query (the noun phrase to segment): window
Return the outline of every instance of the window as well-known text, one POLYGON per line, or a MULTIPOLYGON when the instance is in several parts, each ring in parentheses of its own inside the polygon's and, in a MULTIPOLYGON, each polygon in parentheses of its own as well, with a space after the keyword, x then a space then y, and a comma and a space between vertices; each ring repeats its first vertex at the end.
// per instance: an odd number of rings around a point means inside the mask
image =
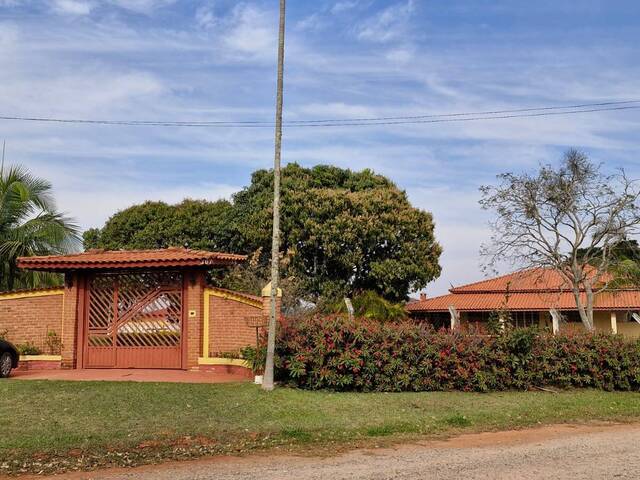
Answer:
POLYGON ((523 312, 511 312, 511 325, 515 328, 526 328, 535 327, 539 326, 539 312, 535 311, 525 311, 523 312))

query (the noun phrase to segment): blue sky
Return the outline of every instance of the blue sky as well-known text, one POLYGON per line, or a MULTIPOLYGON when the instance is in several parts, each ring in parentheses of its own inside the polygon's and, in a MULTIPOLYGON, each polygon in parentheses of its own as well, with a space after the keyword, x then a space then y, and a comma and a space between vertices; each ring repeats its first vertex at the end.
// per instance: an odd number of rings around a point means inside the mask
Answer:
MULTIPOLYGON (((640 65, 638 61, 640 1, 552 1, 288 0, 285 112, 286 120, 432 114, 640 99, 640 65)), ((0 114, 76 118, 163 120, 272 120, 274 107, 277 1, 179 0, 0 0, 0 114)), ((637 152, 640 110, 579 115, 442 124, 336 128, 285 129, 283 161, 309 165, 329 163, 354 169, 370 168, 389 176, 407 191, 414 205, 434 212, 438 238, 444 248, 442 277, 427 289, 429 294, 443 293, 449 285, 480 279, 478 248, 487 237, 486 216, 477 205, 479 186, 505 170, 531 170, 542 162, 555 162, 567 147, 578 146, 609 169, 623 167, 640 177, 637 152)), ((217 129, 60 125, 0 121, 9 162, 21 163, 54 182, 58 204, 84 227, 100 226, 114 211, 150 198, 174 202, 186 197, 215 199, 228 196, 248 182, 251 171, 272 165, 272 129, 217 129)))

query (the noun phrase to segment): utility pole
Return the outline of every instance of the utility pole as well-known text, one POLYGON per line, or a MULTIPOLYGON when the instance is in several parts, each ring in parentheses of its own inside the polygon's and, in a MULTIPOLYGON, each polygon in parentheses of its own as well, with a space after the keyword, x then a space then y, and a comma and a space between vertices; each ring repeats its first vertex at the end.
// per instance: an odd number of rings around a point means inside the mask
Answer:
POLYGON ((3 174, 5 161, 5 154, 6 144, 6 140, 3 140, 2 153, 2 155, 0 165, 0 179, 1 179, 3 174))
POLYGON ((279 30, 278 51, 277 82, 276 117, 275 136, 274 177, 273 225, 272 240, 271 274, 270 311, 266 362, 262 388, 268 391, 274 390, 274 362, 277 321, 277 310, 276 305, 279 280, 280 221, 280 194, 282 127, 283 90, 284 51, 285 29, 285 8, 286 0, 280 0, 279 30))

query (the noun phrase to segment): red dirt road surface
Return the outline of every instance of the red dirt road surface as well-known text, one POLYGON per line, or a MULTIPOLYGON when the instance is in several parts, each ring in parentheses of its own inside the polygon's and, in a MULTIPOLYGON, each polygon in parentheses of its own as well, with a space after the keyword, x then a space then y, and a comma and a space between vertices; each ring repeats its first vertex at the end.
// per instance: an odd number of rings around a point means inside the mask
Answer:
POLYGON ((302 479, 323 479, 340 480, 373 479, 377 480, 398 479, 442 479, 450 480, 462 478, 466 480, 485 479, 636 479, 640 477, 640 424, 626 425, 576 426, 563 425, 527 430, 463 435, 444 441, 427 441, 379 449, 361 449, 331 457, 320 457, 267 454, 239 457, 225 457, 186 462, 176 462, 127 470, 117 469, 98 472, 67 474, 52 478, 106 480, 211 480, 259 479, 263 480, 302 479))

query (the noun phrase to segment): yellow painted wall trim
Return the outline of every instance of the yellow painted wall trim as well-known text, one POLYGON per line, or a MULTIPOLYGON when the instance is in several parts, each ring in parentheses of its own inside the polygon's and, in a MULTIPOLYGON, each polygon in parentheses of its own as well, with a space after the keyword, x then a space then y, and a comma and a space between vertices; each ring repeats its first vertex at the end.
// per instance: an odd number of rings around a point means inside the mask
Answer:
POLYGON ((21 355, 20 357, 20 361, 61 361, 62 359, 61 355, 21 355))
POLYGON ((203 357, 208 358, 209 356, 209 338, 210 306, 210 298, 211 294, 209 290, 205 289, 204 296, 204 301, 203 324, 203 344, 202 353, 203 357))
POLYGON ((202 357, 198 359, 198 365, 210 365, 233 366, 238 366, 246 368, 251 368, 249 364, 246 360, 242 359, 222 358, 204 358, 202 357))
POLYGON ((65 290, 63 288, 62 293, 63 293, 62 302, 61 317, 60 332, 60 340, 61 342, 63 338, 64 340, 64 333, 65 305, 65 301, 66 295, 64 295, 65 290))
POLYGON ((55 289, 38 291, 24 292, 16 292, 0 293, 0 301, 5 300, 10 300, 41 297, 60 295, 64 295, 64 289, 55 289))
POLYGON ((261 300, 254 299, 248 298, 240 294, 236 294, 232 292, 223 291, 215 289, 205 289, 205 295, 215 296, 215 297, 233 300, 234 301, 252 306, 258 308, 262 308, 263 304, 261 300))
MULTIPOLYGON (((263 288, 261 292, 262 297, 270 297, 271 295, 271 282, 268 282, 263 288)), ((282 290, 281 288, 277 288, 276 292, 276 296, 279 298, 282 297, 282 290)))

